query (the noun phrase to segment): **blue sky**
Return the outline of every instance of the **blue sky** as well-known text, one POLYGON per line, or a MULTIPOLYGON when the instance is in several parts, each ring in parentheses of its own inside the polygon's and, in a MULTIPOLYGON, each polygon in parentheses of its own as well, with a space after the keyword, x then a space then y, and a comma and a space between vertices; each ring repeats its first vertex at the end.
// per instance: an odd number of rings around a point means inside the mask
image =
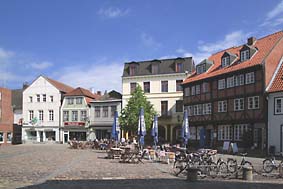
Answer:
POLYGON ((215 1, 207 0, 190 1, 184 0, 157 0, 153 1, 147 0, 140 1, 128 0, 103 1, 93 0, 40 0, 0 0, 0 86, 11 88, 20 88, 25 81, 30 82, 38 76, 42 74, 75 87, 93 88, 101 91, 114 89, 121 92, 121 78, 124 62, 188 56, 193 56, 196 63, 213 53, 231 46, 241 44, 246 42, 247 37, 254 36, 258 38, 276 31, 282 30, 283 22, 283 0, 240 0, 236 1, 228 0, 219 0, 215 1))

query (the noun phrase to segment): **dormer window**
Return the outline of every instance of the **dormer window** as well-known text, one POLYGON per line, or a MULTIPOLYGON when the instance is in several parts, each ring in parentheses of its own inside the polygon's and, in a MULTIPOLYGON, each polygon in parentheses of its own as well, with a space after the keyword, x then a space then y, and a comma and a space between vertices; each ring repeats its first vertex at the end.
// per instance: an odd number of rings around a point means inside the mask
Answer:
POLYGON ((245 50, 241 51, 241 61, 244 61, 250 59, 250 52, 248 48, 247 50, 245 50))
POLYGON ((200 64, 202 65, 198 65, 196 68, 197 75, 198 74, 200 74, 205 72, 205 64, 200 64))
POLYGON ((179 73, 184 71, 183 63, 176 63, 176 72, 178 72, 179 73))
POLYGON ((224 57, 222 59, 222 67, 225 67, 230 65, 230 57, 228 56, 224 57))
POLYGON ((133 76, 137 74, 137 65, 130 65, 130 69, 129 72, 130 76, 133 76))

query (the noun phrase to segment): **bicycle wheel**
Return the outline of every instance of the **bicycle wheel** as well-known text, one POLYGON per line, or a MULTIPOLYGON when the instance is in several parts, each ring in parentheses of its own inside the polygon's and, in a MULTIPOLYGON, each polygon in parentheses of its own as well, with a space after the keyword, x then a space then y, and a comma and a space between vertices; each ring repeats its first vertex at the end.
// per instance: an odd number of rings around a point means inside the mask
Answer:
POLYGON ((182 172, 184 171, 186 167, 186 163, 183 161, 178 161, 178 160, 174 162, 173 167, 173 172, 175 176, 177 176, 182 172))
POLYGON ((265 173, 271 173, 273 171, 274 167, 274 162, 273 164, 272 160, 268 159, 265 159, 263 162, 263 169, 265 173))
POLYGON ((226 178, 229 174, 228 175, 228 170, 227 163, 225 162, 220 162, 218 166, 218 173, 222 178, 226 178))
POLYGON ((233 173, 235 173, 237 170, 237 160, 231 159, 230 158, 227 162, 227 168, 228 172, 233 173))

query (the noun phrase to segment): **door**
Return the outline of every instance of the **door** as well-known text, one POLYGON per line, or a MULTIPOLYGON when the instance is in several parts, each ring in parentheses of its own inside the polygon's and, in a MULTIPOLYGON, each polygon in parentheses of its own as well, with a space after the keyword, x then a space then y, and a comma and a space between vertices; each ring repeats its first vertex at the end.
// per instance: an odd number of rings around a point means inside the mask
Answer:
POLYGON ((280 137, 280 151, 283 152, 283 124, 281 125, 280 134, 281 132, 280 137))
POLYGON ((212 135, 211 130, 212 129, 208 129, 207 128, 206 133, 205 137, 206 135, 205 140, 205 145, 206 147, 210 148, 212 143, 212 140, 211 133, 212 135))
POLYGON ((43 142, 43 131, 41 131, 40 134, 40 142, 43 142))
POLYGON ((64 135, 64 143, 68 143, 68 134, 66 132, 64 135))

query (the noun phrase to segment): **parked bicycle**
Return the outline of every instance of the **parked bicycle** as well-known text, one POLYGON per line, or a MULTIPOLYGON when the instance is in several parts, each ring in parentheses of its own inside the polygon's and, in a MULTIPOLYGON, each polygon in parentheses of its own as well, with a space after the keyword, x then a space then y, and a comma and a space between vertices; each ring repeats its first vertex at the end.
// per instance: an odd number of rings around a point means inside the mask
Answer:
POLYGON ((253 166, 252 163, 246 160, 245 158, 247 155, 247 153, 241 153, 242 159, 240 164, 238 166, 237 160, 233 158, 228 158, 227 162, 227 166, 228 172, 233 173, 234 173, 239 170, 243 168, 244 167, 251 167, 253 170, 253 166))
POLYGON ((263 171, 266 173, 270 173, 275 169, 277 169, 281 167, 282 170, 283 168, 283 153, 280 153, 281 159, 281 160, 278 164, 274 156, 270 157, 271 158, 266 158, 263 162, 263 171))

